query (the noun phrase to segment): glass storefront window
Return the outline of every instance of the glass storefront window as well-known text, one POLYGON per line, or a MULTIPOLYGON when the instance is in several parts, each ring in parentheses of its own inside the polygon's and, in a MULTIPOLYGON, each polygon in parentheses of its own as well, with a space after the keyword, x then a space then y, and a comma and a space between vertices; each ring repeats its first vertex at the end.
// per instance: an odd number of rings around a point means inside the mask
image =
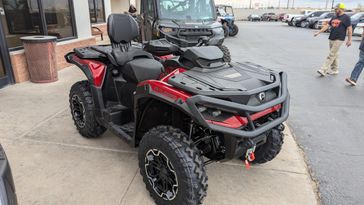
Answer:
POLYGON ((2 8, 3 12, 0 16, 1 22, 3 26, 4 31, 7 42, 9 48, 21 46, 22 44, 20 38, 24 36, 34 35, 41 34, 41 22, 37 0, 24 1, 8 0, 0 0, 0 8, 2 8))
POLYGON ((89 7, 90 19, 91 23, 98 23, 105 22, 104 4, 104 1, 102 0, 89 0, 89 7))
POLYGON ((70 7, 69 0, 43 0, 43 7, 45 15, 47 26, 48 35, 56 36, 56 37, 60 39, 74 36, 72 17, 70 7))
POLYGON ((71 0, 0 0, 0 8, 3 14, 0 14, 0 18, 4 31, 7 44, 10 49, 23 46, 20 37, 34 35, 53 35, 60 39, 67 38, 75 36, 74 24, 74 20, 72 16, 71 0), (42 3, 43 10, 40 10, 40 3, 42 3))

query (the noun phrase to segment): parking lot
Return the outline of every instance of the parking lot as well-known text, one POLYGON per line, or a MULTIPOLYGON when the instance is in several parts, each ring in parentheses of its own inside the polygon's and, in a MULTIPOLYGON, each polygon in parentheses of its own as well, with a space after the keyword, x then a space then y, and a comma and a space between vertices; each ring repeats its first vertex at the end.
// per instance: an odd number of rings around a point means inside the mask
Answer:
MULTIPOLYGON (((107 131, 100 139, 86 139, 81 137, 73 125, 68 106, 68 91, 73 83, 83 78, 82 72, 73 66, 60 72, 60 81, 50 84, 33 84, 29 82, 8 87, 1 90, 0 131, 0 140, 5 149, 12 167, 15 183, 20 204, 153 204, 142 182, 137 165, 137 151, 107 131)), ((278 22, 238 22, 240 31, 237 37, 226 39, 226 45, 229 47, 234 61, 249 61, 274 69, 287 71, 289 76, 289 85, 292 98, 291 116, 288 122, 292 129, 295 137, 306 153, 311 167, 319 182, 323 200, 329 204, 358 204, 363 200, 358 191, 364 184, 362 174, 363 165, 362 161, 364 140, 361 131, 355 128, 362 127, 360 120, 364 114, 362 108, 364 84, 360 83, 356 88, 347 87, 344 80, 357 60, 359 38, 355 38, 352 47, 341 49, 341 72, 337 77, 318 78, 316 72, 328 52, 328 42, 325 34, 314 39, 312 30, 289 27, 285 24, 278 22)), ((278 158, 267 164, 253 167, 248 171, 244 169, 242 162, 235 160, 231 162, 208 165, 209 187, 205 204, 272 204, 272 200, 276 204, 317 204, 315 186, 312 182, 300 150, 297 146, 291 133, 287 129, 284 147, 278 158)))
POLYGON ((360 190, 364 185, 364 178, 362 174, 364 167, 363 159, 364 153, 362 148, 364 144, 362 126, 364 111, 362 102, 364 101, 364 84, 362 76, 357 87, 348 86, 344 79, 348 77, 358 59, 359 51, 360 37, 355 36, 351 47, 342 47, 340 53, 340 75, 319 78, 316 72, 323 63, 328 52, 328 34, 322 34, 314 39, 313 34, 316 30, 292 27, 280 22, 275 23, 259 22, 254 23, 248 22, 240 22, 239 26, 241 31, 236 38, 230 38, 226 42, 232 53, 233 59, 241 61, 251 61, 272 68, 287 71, 289 78, 289 86, 291 97, 291 110, 288 122, 296 135, 299 143, 308 158, 310 166, 320 186, 320 192, 324 204, 361 204, 364 200, 364 196, 360 190))

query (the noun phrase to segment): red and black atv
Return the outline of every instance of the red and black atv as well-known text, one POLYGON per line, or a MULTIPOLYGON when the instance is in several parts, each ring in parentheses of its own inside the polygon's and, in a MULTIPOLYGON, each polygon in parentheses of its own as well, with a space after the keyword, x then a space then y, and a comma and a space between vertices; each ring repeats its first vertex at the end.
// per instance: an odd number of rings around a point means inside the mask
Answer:
POLYGON ((66 56, 67 61, 78 66, 85 74, 88 80, 79 82, 73 85, 70 92, 70 106, 74 122, 81 135, 88 138, 100 137, 107 128, 133 146, 139 148, 139 167, 147 188, 157 204, 182 204, 193 205, 201 203, 207 192, 207 177, 204 165, 213 161, 226 161, 242 155, 247 164, 251 162, 262 163, 272 160, 280 151, 283 141, 283 122, 288 118, 289 102, 286 74, 276 72, 251 64, 228 64, 223 61, 223 54, 218 47, 212 46, 180 48, 164 39, 153 40, 141 47, 132 46, 131 40, 136 38, 138 34, 137 24, 131 16, 120 14, 111 14, 108 20, 108 32, 112 45, 77 48, 66 56))

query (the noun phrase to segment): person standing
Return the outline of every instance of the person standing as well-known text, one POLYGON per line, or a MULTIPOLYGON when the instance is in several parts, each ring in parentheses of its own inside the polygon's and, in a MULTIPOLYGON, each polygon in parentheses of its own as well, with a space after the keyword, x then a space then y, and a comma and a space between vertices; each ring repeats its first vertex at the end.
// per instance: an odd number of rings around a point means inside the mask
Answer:
POLYGON ((352 42, 352 31, 351 20, 349 16, 345 14, 345 10, 346 6, 342 3, 340 3, 335 6, 335 10, 336 16, 331 19, 329 23, 325 25, 322 29, 314 34, 315 37, 319 35, 320 33, 325 32, 331 25, 331 30, 329 38, 329 43, 330 51, 327 57, 325 62, 322 66, 317 72, 322 76, 329 74, 335 75, 339 73, 338 66, 338 52, 346 37, 348 34, 348 38, 346 42, 346 46, 349 47, 352 42))
POLYGON ((352 86, 356 86, 357 81, 364 67, 364 29, 362 35, 362 40, 359 49, 360 49, 359 60, 355 66, 351 74, 351 76, 350 78, 346 78, 346 81, 352 85, 352 86))

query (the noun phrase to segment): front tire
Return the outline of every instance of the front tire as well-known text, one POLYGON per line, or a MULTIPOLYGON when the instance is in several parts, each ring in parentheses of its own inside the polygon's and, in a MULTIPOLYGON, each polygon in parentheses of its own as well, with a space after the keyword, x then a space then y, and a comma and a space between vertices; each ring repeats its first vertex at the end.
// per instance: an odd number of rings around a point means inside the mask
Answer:
POLYGON ((87 138, 95 138, 101 136, 105 132, 106 128, 100 125, 96 120, 94 111, 95 109, 95 105, 91 93, 89 83, 88 81, 79 81, 72 86, 70 91, 69 98, 70 107, 73 120, 76 127, 79 133, 83 136, 87 138))
POLYGON ((278 129, 275 128, 270 131, 267 137, 267 139, 266 143, 258 147, 255 151, 255 159, 252 163, 262 164, 268 162, 272 160, 278 155, 281 150, 283 143, 284 136, 282 132, 278 129))
POLYGON ((156 204, 171 205, 177 205, 181 204, 188 205, 196 205, 201 204, 207 192, 207 176, 204 167, 204 163, 197 148, 184 132, 176 128, 169 126, 159 126, 152 129, 144 135, 139 145, 139 153, 138 153, 140 172, 147 189, 154 200, 156 204))
POLYGON ((228 47, 224 46, 226 45, 221 45, 219 46, 218 46, 223 53, 224 54, 223 57, 223 61, 229 63, 231 62, 231 55, 229 50, 228 47))
POLYGON ((231 31, 229 34, 231 37, 232 35, 232 37, 237 35, 239 30, 238 26, 235 24, 233 24, 231 31))

